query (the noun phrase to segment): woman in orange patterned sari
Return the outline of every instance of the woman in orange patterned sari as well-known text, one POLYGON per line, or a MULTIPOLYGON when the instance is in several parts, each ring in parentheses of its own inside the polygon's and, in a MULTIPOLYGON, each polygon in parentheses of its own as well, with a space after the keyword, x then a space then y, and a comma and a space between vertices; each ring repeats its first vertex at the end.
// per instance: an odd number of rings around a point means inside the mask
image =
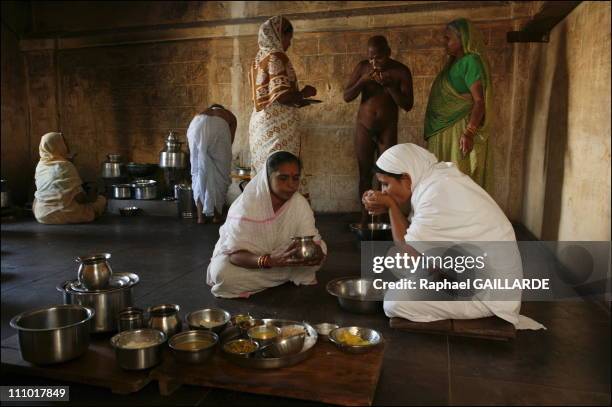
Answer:
MULTIPOLYGON (((280 16, 276 16, 269 19, 260 26, 258 38, 259 51, 251 67, 249 75, 252 92, 254 107, 249 126, 249 139, 251 159, 251 164, 254 174, 261 171, 269 155, 277 151, 284 150, 300 157, 301 143, 298 108, 306 105, 304 99, 316 95, 316 89, 308 85, 299 91, 296 74, 286 52, 290 45, 293 34, 293 28, 289 20, 280 16)), ((306 177, 302 177, 301 193, 308 197, 306 182, 306 177)))

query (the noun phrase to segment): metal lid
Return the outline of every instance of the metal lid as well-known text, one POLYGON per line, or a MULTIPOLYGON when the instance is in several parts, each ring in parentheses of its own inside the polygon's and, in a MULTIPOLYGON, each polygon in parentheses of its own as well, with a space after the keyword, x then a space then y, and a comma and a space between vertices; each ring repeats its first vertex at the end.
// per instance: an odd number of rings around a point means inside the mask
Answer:
POLYGON ((95 290, 91 290, 84 288, 78 280, 74 280, 65 282, 61 290, 71 293, 81 294, 104 293, 130 288, 139 282, 139 278, 137 274, 133 273, 114 273, 107 288, 95 290))

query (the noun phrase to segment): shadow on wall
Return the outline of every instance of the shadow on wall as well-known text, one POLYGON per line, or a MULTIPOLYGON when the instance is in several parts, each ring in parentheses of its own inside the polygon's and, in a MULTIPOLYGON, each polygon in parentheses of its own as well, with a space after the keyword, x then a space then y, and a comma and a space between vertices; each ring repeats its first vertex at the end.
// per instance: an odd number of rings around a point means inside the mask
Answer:
POLYGON ((545 182, 544 201, 541 240, 558 240, 562 203, 562 193, 568 137, 568 110, 569 86, 567 52, 567 29, 565 25, 561 25, 556 51, 556 58, 551 90, 544 153, 544 172, 545 182))

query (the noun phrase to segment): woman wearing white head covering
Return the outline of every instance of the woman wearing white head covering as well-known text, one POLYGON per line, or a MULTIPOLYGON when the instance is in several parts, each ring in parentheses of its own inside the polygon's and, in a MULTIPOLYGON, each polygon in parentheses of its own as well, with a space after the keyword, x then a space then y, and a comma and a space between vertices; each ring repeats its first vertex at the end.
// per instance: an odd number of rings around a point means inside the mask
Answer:
MULTIPOLYGON (((413 255, 423 253, 427 248, 445 246, 439 242, 479 242, 479 248, 485 248, 489 255, 486 270, 486 278, 522 278, 522 265, 512 225, 492 198, 468 176, 459 171, 453 163, 439 162, 432 153, 414 144, 399 144, 385 151, 376 162, 377 177, 382 186, 382 191, 367 191, 362 200, 370 212, 377 213, 388 212, 391 219, 394 241, 407 243, 407 249, 413 255), (408 201, 412 205, 412 211, 408 219, 401 213, 400 206, 408 201)), ((417 322, 428 322, 446 319, 474 319, 495 315, 513 324, 519 329, 540 329, 541 325, 530 319, 519 315, 521 301, 519 291, 502 294, 492 290, 483 290, 467 301, 414 301, 409 290, 387 292, 384 305, 387 316, 404 318, 417 322)))
POLYGON ((315 226, 314 214, 305 198, 297 192, 299 185, 301 166, 298 158, 288 152, 280 151, 270 156, 261 171, 249 182, 244 191, 230 207, 225 224, 219 229, 220 236, 207 270, 207 283, 212 286, 211 292, 217 297, 247 297, 255 293, 290 281, 298 285, 316 284, 316 272, 320 267, 327 249, 315 226), (291 238, 299 236, 313 236, 319 248, 319 255, 313 260, 306 263, 292 259, 297 250, 291 243, 291 238))
MULTIPOLYGON (((293 33, 293 28, 289 20, 280 16, 274 16, 262 24, 259 29, 258 39, 259 51, 251 67, 249 77, 252 90, 252 98, 254 106, 249 125, 249 140, 252 168, 254 173, 261 171, 269 155, 276 151, 287 151, 300 157, 301 147, 298 107, 304 106, 303 99, 316 95, 316 88, 307 85, 300 92, 295 71, 286 53, 291 44, 293 33)), ((308 195, 305 175, 301 180, 300 193, 308 195)))
POLYGON ((51 132, 43 135, 39 146, 40 160, 36 168, 35 176, 36 188, 33 211, 38 222, 48 224, 59 224, 91 222, 103 213, 106 205, 106 199, 102 196, 98 196, 95 202, 89 203, 82 187, 82 181, 74 165, 68 160, 69 152, 62 133, 51 132))

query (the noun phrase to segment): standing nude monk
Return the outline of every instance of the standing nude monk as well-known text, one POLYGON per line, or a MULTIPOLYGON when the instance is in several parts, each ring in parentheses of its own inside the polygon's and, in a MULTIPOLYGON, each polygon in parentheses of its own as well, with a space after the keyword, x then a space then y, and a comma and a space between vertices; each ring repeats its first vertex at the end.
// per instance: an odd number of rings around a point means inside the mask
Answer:
MULTIPOLYGON (((356 134, 356 148, 360 175, 359 188, 359 197, 360 201, 363 194, 372 187, 373 167, 375 160, 375 154, 380 155, 387 149, 397 143, 398 106, 409 112, 413 106, 413 93, 411 72, 406 66, 399 62, 390 58, 391 50, 384 36, 373 36, 368 41, 368 60, 361 61, 355 68, 344 90, 344 99, 346 103, 355 99, 361 93, 362 97, 357 117, 356 134)), ((362 212, 361 225, 367 224, 368 214, 362 204, 362 212)))

